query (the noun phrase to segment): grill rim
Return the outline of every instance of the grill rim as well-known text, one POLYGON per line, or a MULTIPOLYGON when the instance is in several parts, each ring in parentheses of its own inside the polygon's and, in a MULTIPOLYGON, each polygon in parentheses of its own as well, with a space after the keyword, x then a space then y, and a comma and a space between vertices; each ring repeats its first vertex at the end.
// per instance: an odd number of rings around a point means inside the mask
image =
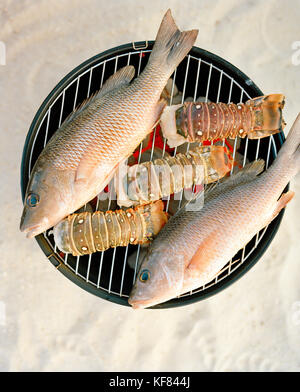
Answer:
MULTIPOLYGON (((48 110, 65 88, 82 73, 91 68, 96 64, 122 54, 122 52, 135 53, 141 50, 140 47, 147 45, 147 50, 152 48, 155 41, 141 41, 133 43, 129 43, 114 47, 98 54, 86 60, 72 70, 63 78, 58 83, 47 96, 40 106, 31 124, 25 140, 23 149, 20 174, 21 195, 23 203, 25 196, 28 176, 30 160, 29 157, 31 149, 37 129, 37 125, 41 123, 48 110)), ((211 286, 188 296, 173 299, 164 303, 153 306, 147 309, 156 309, 171 308, 191 304, 215 295, 239 279, 255 265, 265 252, 272 241, 279 228, 285 209, 283 209, 280 213, 268 226, 258 245, 253 251, 249 258, 236 269, 223 279, 211 286)), ((121 305, 130 307, 126 297, 114 295, 96 287, 92 284, 73 272, 70 268, 61 261, 58 256, 54 253, 51 245, 42 233, 35 238, 40 247, 48 259, 61 273, 78 286, 88 292, 108 301, 121 305)), ((226 69, 226 73, 238 83, 247 84, 248 88, 258 96, 264 94, 250 78, 231 63, 215 54, 201 48, 193 46, 189 54, 198 56, 203 60, 208 61, 222 69, 226 69)), ((278 152, 282 145, 285 139, 284 133, 281 132, 276 135, 279 143, 278 152)), ((284 191, 290 189, 288 184, 284 191)), ((271 146, 274 156, 274 145, 271 146)))

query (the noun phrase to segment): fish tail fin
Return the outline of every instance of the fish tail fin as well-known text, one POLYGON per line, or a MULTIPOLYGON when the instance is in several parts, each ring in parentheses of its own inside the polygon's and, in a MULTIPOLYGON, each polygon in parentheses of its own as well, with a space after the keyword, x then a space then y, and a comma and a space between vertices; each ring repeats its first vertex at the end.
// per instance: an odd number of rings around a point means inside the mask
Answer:
POLYGON ((149 65, 159 64, 160 67, 164 67, 165 72, 170 76, 177 66, 191 49, 197 37, 198 30, 185 31, 181 32, 176 25, 169 9, 164 16, 157 34, 155 42, 149 61, 149 65))
POLYGON ((270 222, 274 219, 275 219, 282 209, 286 207, 286 206, 293 198, 295 194, 295 192, 291 191, 286 192, 288 193, 283 193, 277 202, 276 201, 275 209, 274 211, 271 219, 270 222))
POLYGON ((284 106, 285 102, 285 96, 282 94, 271 94, 251 99, 246 102, 246 105, 251 107, 253 116, 254 126, 248 134, 249 139, 255 139, 272 135, 281 132, 286 124, 283 118, 282 114, 282 110, 284 106))
POLYGON ((295 176, 300 169, 300 113, 299 113, 291 128, 283 145, 279 152, 278 156, 278 160, 282 161, 282 165, 291 165, 295 176))

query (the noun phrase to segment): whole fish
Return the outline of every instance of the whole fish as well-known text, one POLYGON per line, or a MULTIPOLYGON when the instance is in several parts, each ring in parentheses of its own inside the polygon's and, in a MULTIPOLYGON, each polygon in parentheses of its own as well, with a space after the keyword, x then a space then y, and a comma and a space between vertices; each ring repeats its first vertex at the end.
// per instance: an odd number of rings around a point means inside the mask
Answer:
POLYGON ((21 219, 20 230, 26 232, 28 237, 33 237, 53 226, 65 217, 79 208, 100 193, 109 182, 120 162, 127 158, 151 130, 157 122, 166 103, 159 98, 170 76, 192 47, 198 34, 198 30, 182 32, 178 29, 168 9, 161 23, 151 55, 143 72, 131 84, 135 71, 133 66, 127 66, 121 69, 108 79, 100 91, 85 102, 69 116, 55 133, 38 158, 33 168, 26 192, 23 214, 21 219))
POLYGON ((142 262, 133 288, 129 298, 129 303, 135 308, 143 308, 155 305, 197 288, 211 281, 236 253, 250 241, 254 235, 271 222, 293 197, 295 193, 291 191, 281 194, 290 180, 300 170, 300 114, 299 114, 283 146, 280 150, 276 159, 268 170, 257 176, 263 169, 264 161, 256 161, 250 164, 242 170, 210 190, 204 199, 204 207, 198 211, 189 211, 183 208, 171 218, 150 246, 147 253, 142 262))

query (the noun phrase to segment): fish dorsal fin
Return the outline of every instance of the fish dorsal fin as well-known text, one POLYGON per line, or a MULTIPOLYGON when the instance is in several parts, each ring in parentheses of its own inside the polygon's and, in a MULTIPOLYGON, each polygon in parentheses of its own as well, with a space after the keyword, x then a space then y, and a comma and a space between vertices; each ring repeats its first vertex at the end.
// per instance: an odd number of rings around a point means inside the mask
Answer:
POLYGON ((130 83, 133 78, 135 73, 135 69, 134 66, 130 65, 124 67, 120 69, 115 73, 107 79, 103 86, 97 95, 97 98, 99 98, 114 90, 119 88, 130 83))
POLYGON ((209 200, 216 197, 221 194, 231 189, 246 183, 253 181, 264 169, 264 160, 260 159, 247 164, 241 170, 234 174, 229 177, 226 177, 218 183, 214 184, 206 189, 204 193, 204 201, 205 203, 209 200))
POLYGON ((125 85, 128 85, 134 76, 135 70, 133 66, 125 66, 119 70, 114 74, 110 77, 108 79, 104 84, 102 88, 94 93, 88 98, 82 102, 79 106, 70 113, 62 123, 61 127, 66 125, 71 122, 74 118, 86 108, 94 101, 99 99, 99 98, 103 97, 108 93, 112 91, 125 85))
MULTIPOLYGON (((210 200, 229 190, 246 183, 250 182, 255 179, 257 175, 258 175, 263 171, 264 167, 265 160, 259 159, 244 166, 241 170, 234 174, 229 177, 225 177, 220 181, 212 184, 205 189, 204 194, 204 205, 210 200)), ((195 197, 185 203, 174 215, 178 215, 181 211, 185 210, 188 205, 189 204, 196 201, 199 198, 203 196, 203 191, 196 194, 195 197)), ((194 209, 189 209, 192 211, 194 209)))
POLYGON ((69 123, 80 113, 93 101, 97 98, 97 96, 99 93, 99 91, 96 91, 96 92, 86 99, 67 116, 61 125, 61 127, 65 126, 69 123))

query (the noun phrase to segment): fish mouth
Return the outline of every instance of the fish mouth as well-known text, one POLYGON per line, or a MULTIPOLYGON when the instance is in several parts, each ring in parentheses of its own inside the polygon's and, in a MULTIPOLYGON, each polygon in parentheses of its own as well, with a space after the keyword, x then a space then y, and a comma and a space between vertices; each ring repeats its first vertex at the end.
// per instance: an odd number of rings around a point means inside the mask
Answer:
POLYGON ((132 307, 134 309, 145 309, 143 308, 147 307, 147 303, 146 305, 144 301, 132 301, 128 300, 128 302, 132 307))
POLYGON ((142 300, 136 300, 132 298, 130 298, 129 297, 128 302, 132 307, 134 309, 142 309, 150 307, 162 302, 164 302, 164 300, 152 299, 145 300, 141 299, 142 300))
POLYGON ((28 238, 32 238, 39 234, 43 232, 42 226, 40 224, 34 225, 28 227, 24 227, 21 223, 20 227, 20 231, 26 233, 26 237, 28 238))

